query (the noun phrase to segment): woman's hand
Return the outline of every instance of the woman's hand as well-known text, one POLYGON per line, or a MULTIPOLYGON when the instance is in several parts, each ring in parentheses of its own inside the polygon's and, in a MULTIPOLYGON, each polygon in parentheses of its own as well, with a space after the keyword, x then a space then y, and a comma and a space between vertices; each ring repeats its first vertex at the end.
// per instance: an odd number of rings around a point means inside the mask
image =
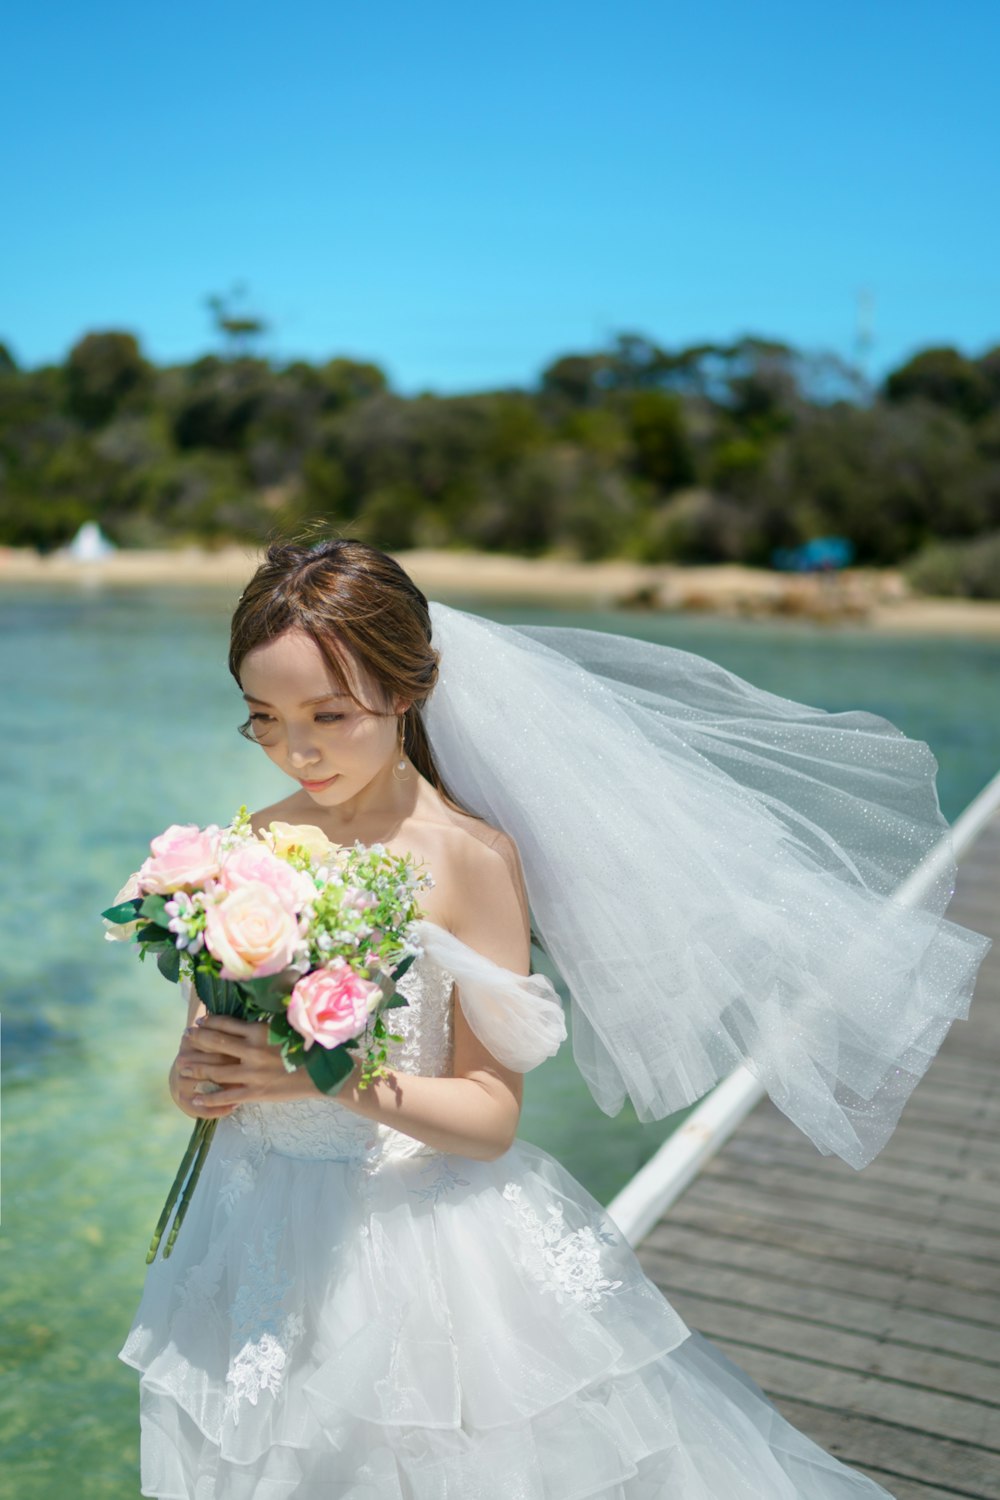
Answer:
POLYGON ((181 1108, 199 1118, 218 1118, 230 1113, 239 1104, 252 1101, 297 1099, 326 1096, 316 1087, 304 1065, 288 1072, 282 1058, 280 1045, 268 1042, 267 1021, 245 1021, 231 1016, 206 1014, 185 1032, 176 1065, 177 1087, 185 1102, 178 1101, 181 1108), (199 1095, 198 1088, 207 1081, 220 1087, 199 1095))
POLYGON ((215 1068, 233 1064, 238 1060, 233 1054, 207 1050, 195 1040, 202 1034, 193 1023, 184 1030, 178 1053, 170 1069, 169 1085, 172 1098, 182 1113, 194 1119, 217 1118, 232 1112, 234 1105, 211 1112, 198 1106, 194 1098, 195 1091, 215 1068))

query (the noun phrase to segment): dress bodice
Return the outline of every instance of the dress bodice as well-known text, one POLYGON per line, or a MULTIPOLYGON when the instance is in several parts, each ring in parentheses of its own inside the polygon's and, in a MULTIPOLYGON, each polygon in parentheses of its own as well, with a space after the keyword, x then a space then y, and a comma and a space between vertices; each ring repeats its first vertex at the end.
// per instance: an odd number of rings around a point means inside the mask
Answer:
MULTIPOLYGON (((238 1106, 228 1118, 256 1145, 290 1157, 375 1162, 382 1157, 415 1154, 429 1149, 420 1141, 386 1125, 374 1123, 339 1104, 335 1095, 283 1102, 253 1101, 238 1106)), ((400 1042, 386 1041, 386 1066, 398 1068, 399 1072, 427 1076, 447 1076, 451 1072, 453 1056, 453 975, 425 951, 417 957, 396 985, 409 1004, 383 1012, 387 1030, 402 1037, 400 1042)))

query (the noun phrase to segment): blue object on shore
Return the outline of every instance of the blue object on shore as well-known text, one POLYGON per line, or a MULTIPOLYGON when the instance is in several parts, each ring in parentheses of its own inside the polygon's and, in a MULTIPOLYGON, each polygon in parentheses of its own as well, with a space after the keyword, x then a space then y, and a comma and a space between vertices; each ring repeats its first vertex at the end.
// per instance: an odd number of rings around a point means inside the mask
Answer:
POLYGON ((811 539, 795 549, 784 548, 774 549, 771 555, 772 565, 777 569, 803 572, 835 569, 848 565, 854 558, 854 545, 848 538, 832 536, 811 539))

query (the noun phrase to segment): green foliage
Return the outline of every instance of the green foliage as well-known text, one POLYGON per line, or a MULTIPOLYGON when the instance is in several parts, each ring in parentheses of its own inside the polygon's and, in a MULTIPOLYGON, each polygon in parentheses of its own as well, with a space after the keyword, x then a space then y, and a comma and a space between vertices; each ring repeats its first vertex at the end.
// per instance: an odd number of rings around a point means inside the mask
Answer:
MULTIPOLYGON (((773 549, 832 532, 851 539, 860 563, 896 564, 939 540, 974 538, 1000 528, 1000 346, 972 360, 952 349, 926 349, 907 361, 875 394, 844 361, 757 336, 670 350, 636 332, 619 332, 606 349, 566 352, 544 369, 535 390, 504 389, 454 397, 396 395, 378 365, 341 357, 314 366, 300 359, 280 367, 250 351, 266 324, 218 297, 210 302, 225 350, 182 365, 153 367, 128 332, 90 332, 71 349, 64 366, 24 370, 0 344, 0 543, 49 550, 69 540, 84 520, 93 519, 122 547, 262 541, 307 522, 349 532, 391 550, 424 547, 482 548, 524 555, 709 562, 727 560, 769 565, 773 549)), ((972 573, 949 562, 952 575, 979 589, 972 573)))
POLYGON ((921 351, 898 370, 891 373, 884 384, 888 400, 899 401, 920 397, 970 420, 984 415, 997 400, 996 386, 989 370, 968 359, 951 347, 939 347, 921 351))
MULTIPOLYGON (((388 389, 388 382, 383 372, 375 364, 359 362, 344 358, 337 358, 328 362, 316 372, 322 393, 324 410, 339 410, 363 399, 383 393, 388 389)), ((312 367, 300 366, 304 370, 312 367)))
POLYGON ((121 406, 140 404, 149 391, 151 370, 141 353, 136 338, 127 332, 90 333, 71 348, 65 369, 66 402, 68 410, 88 427, 98 426, 108 421, 121 406))
POLYGON ((137 911, 141 909, 141 904, 131 900, 114 906, 103 911, 101 916, 116 924, 123 925, 135 919, 137 911))
POLYGON ((305 1051, 305 1066, 312 1080, 318 1089, 327 1094, 335 1094, 350 1074, 353 1068, 355 1059, 350 1050, 328 1049, 317 1043, 305 1051))
POLYGON ((237 452, 243 450, 248 430, 264 405, 270 386, 270 373, 265 362, 247 357, 228 362, 209 356, 196 362, 188 371, 187 388, 173 416, 173 435, 177 448, 182 450, 207 449, 237 452))
POLYGON ((702 488, 693 487, 676 494, 650 511, 646 518, 641 540, 635 554, 638 560, 650 562, 708 563, 756 560, 761 548, 754 515, 732 500, 702 488))
POLYGON ((903 569, 904 576, 914 589, 926 594, 960 596, 978 599, 1000 599, 1000 529, 971 541, 946 543, 936 542, 929 544, 907 562, 903 569))
POLYGON ((246 294, 246 286, 238 283, 227 296, 212 294, 205 298, 205 303, 211 314, 216 331, 235 354, 245 353, 253 342, 267 330, 268 324, 258 315, 248 311, 241 312, 233 305, 246 294))
POLYGON ((694 458, 687 434, 682 401, 676 396, 663 390, 641 390, 629 394, 625 415, 631 442, 633 471, 661 489, 667 491, 692 483, 696 476, 694 458))
POLYGON ((180 952, 173 943, 167 943, 157 954, 157 964, 162 975, 170 981, 175 983, 179 981, 180 973, 180 952))

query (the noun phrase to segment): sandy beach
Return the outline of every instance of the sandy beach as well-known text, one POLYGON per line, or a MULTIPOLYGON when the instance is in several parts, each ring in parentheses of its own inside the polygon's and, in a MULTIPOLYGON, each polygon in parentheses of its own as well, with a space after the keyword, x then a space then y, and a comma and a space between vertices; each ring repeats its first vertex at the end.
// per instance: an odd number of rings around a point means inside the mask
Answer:
MULTIPOLYGON (((416 549, 394 554, 428 596, 661 612, 707 612, 747 618, 769 617, 868 627, 878 631, 1000 637, 1000 602, 928 597, 912 593, 901 574, 892 569, 854 568, 832 575, 792 575, 738 565, 684 566, 612 560, 588 563, 556 558, 528 559, 502 554, 416 549)), ((198 547, 118 551, 98 560, 81 561, 65 553, 38 554, 31 549, 0 548, 0 588, 45 584, 81 587, 210 586, 240 592, 263 553, 248 545, 232 545, 213 550, 198 547)))

